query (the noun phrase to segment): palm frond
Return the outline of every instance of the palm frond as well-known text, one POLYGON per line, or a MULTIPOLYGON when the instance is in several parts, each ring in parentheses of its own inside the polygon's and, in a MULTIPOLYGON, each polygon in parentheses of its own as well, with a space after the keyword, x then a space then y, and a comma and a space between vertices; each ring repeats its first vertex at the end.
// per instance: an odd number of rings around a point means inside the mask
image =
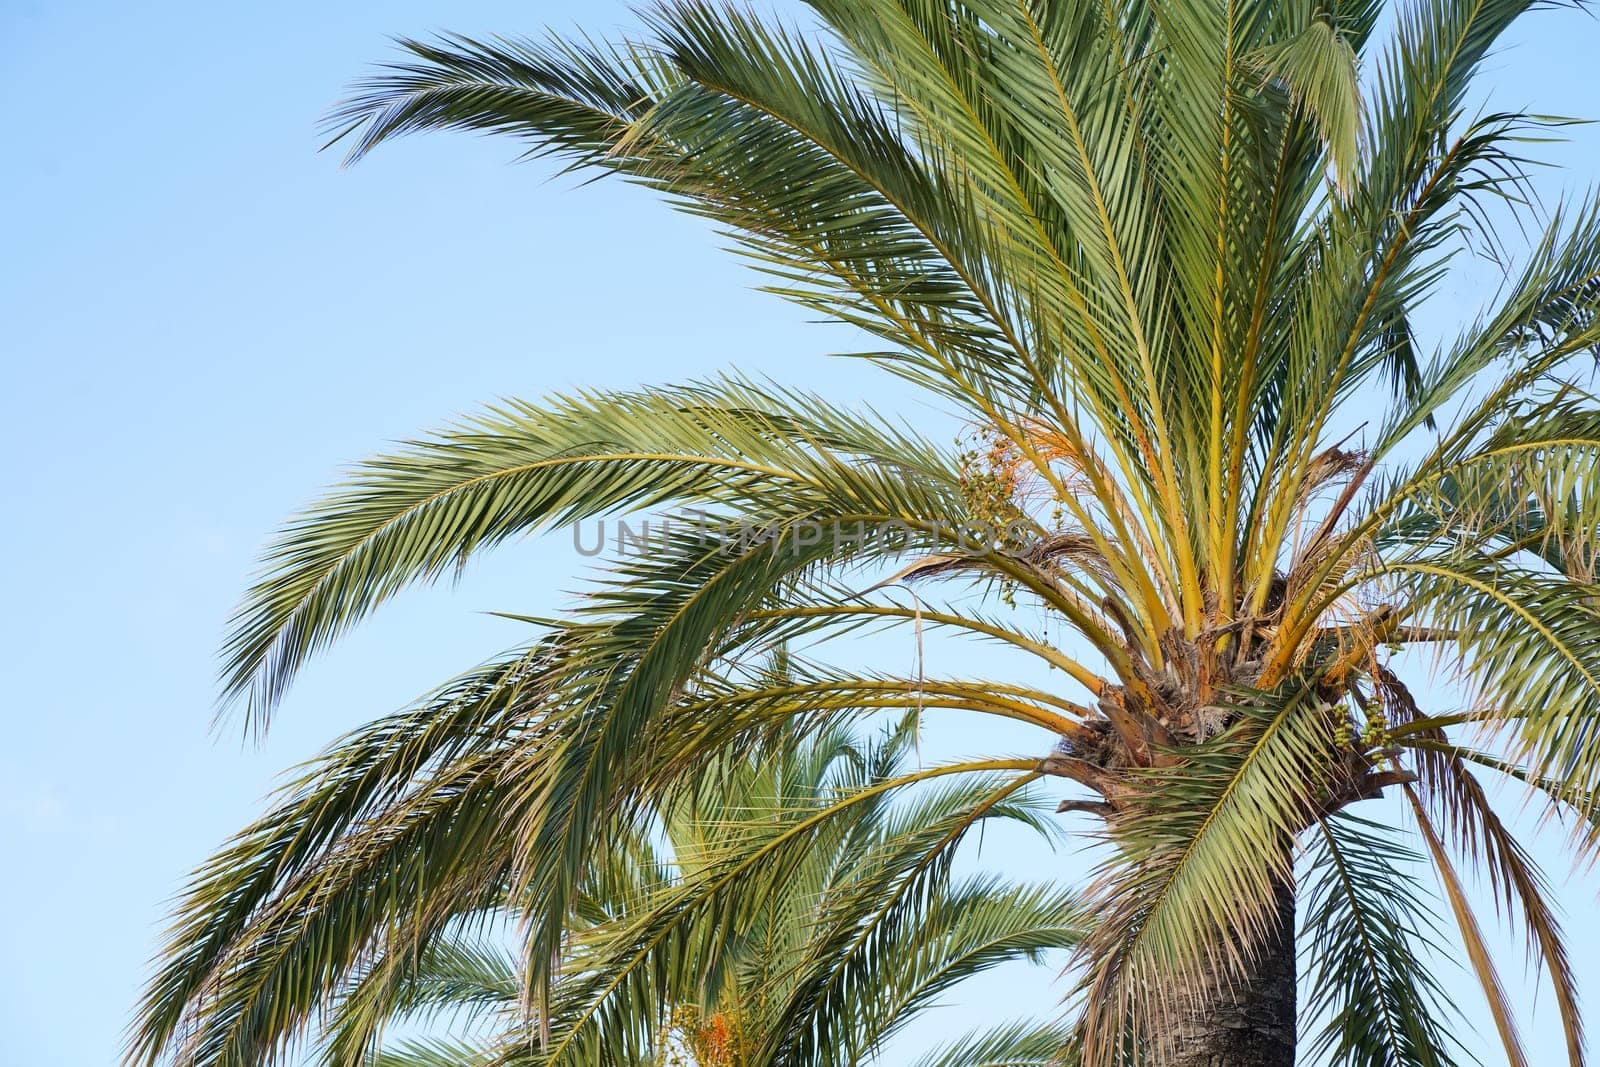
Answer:
POLYGON ((729 508, 765 523, 773 485, 786 482, 798 494, 789 515, 806 514, 826 496, 840 513, 866 510, 869 496, 894 491, 897 515, 926 523, 952 512, 954 475, 935 449, 814 401, 770 393, 732 379, 679 389, 563 399, 542 407, 517 403, 363 465, 345 486, 291 524, 269 552, 265 573, 245 598, 226 646, 225 693, 231 698, 251 693, 258 715, 266 715, 304 659, 403 587, 464 566, 470 555, 522 533, 632 508, 644 509, 672 502, 684 507, 729 508))
POLYGON ((1301 952, 1310 970, 1304 987, 1310 994, 1301 1017, 1322 1024, 1308 1050, 1317 1061, 1366 1067, 1446 1067, 1461 1061, 1461 1049, 1449 1022, 1456 1013, 1432 964, 1442 942, 1432 913, 1433 903, 1408 869, 1421 860, 1382 827, 1345 814, 1321 822, 1303 864, 1312 877, 1304 888, 1306 908, 1301 952))
POLYGON ((952 1043, 944 1049, 916 1061, 918 1067, 1075 1067, 1080 1062, 1076 1050, 1077 1034, 1070 1026, 1041 1026, 1025 1023, 1014 1023, 990 1031, 971 1034, 952 1043))

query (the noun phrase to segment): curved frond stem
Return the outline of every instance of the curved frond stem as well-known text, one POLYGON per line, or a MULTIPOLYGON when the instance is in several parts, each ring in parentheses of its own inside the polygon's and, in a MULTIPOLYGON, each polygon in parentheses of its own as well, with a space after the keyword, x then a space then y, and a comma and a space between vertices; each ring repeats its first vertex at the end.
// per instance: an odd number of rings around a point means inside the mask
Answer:
POLYGON ((844 619, 887 618, 947 626, 987 636, 1031 653, 1053 666, 1062 670, 1097 696, 1109 684, 1104 678, 1052 647, 1026 637, 1014 631, 976 619, 942 612, 920 611, 886 605, 860 604, 798 607, 751 612, 751 617, 757 619, 844 619))

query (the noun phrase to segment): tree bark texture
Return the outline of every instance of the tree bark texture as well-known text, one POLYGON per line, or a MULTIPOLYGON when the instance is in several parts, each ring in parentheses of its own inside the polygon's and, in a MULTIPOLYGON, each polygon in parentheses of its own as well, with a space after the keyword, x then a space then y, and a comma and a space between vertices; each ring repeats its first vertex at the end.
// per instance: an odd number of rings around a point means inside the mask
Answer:
POLYGON ((1296 1027, 1295 894, 1293 884, 1283 884, 1277 891, 1275 927, 1258 947, 1252 971, 1209 1001, 1179 1014, 1172 1036, 1172 1067, 1295 1067, 1296 1027))

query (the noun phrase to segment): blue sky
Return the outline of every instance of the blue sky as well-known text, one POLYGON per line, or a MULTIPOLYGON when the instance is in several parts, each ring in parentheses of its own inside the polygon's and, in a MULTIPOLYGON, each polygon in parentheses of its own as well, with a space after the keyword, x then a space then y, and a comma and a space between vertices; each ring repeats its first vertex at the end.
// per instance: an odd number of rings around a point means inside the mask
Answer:
MULTIPOLYGON (((547 610, 572 588, 577 561, 566 541, 524 544, 477 566, 460 586, 408 595, 307 671, 262 746, 245 746, 235 723, 210 732, 216 648, 225 618, 271 528, 355 458, 501 396, 684 379, 733 365, 943 426, 943 420, 855 362, 821 359, 850 339, 759 293, 703 226, 622 185, 577 186, 536 166, 511 167, 508 144, 441 136, 400 143, 349 172, 317 148, 317 117, 395 34, 525 32, 577 24, 604 34, 629 19, 621 3, 457 3, 69 4, 0 0, 0 98, 6 117, 0 280, 8 496, 0 678, 10 695, 0 756, 0 915, 0 1061, 44 1066, 111 1062, 169 898, 195 863, 254 814, 279 773, 361 720, 393 708, 519 636, 486 610, 547 610)), ((1496 103, 1569 114, 1600 114, 1592 73, 1600 23, 1566 12, 1536 15, 1492 66, 1496 103)), ((991 1014, 1050 1004, 1049 971, 1007 975, 961 995, 962 1009, 919 1028, 915 1038, 950 1036, 991 1014)), ((1569 883, 1554 865, 1589 1000, 1600 997, 1600 931, 1593 880, 1569 883)), ((1565 166, 1540 176, 1547 194, 1585 187, 1600 169, 1600 138, 1591 128, 1546 154, 1565 166)), ((1471 311, 1491 278, 1480 265, 1448 283, 1432 314, 1438 328, 1471 311)), ((984 858, 1009 869, 1070 875, 1085 864, 1069 851, 1049 860, 1001 839, 984 858)), ((993 738, 943 722, 929 729, 950 750, 993 751, 993 738)), ((1528 1029, 1535 1063, 1556 1062, 1553 1012, 1528 1029)), ((1523 988, 1520 953, 1507 949, 1507 975, 1523 988)), ((1487 1031, 1481 1007, 1468 997, 1467 1013, 1487 1031)))

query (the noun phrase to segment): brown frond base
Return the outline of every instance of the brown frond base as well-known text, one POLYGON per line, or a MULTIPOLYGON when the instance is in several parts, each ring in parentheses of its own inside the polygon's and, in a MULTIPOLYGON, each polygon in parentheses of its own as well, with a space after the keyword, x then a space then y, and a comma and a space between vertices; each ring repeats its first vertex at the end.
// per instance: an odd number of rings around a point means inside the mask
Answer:
POLYGON ((1277 896, 1277 928, 1260 948, 1253 971, 1230 990, 1223 990, 1210 1000, 1179 1013, 1173 1028, 1169 1067, 1294 1067, 1296 1052, 1296 968, 1294 938, 1295 902, 1293 886, 1281 886, 1277 896))

